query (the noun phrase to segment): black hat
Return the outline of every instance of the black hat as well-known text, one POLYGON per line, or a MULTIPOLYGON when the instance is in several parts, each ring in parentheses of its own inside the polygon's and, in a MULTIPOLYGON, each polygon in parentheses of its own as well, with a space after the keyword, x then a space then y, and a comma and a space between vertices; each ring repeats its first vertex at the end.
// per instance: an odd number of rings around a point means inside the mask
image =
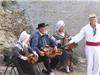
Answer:
POLYGON ((37 29, 48 26, 48 24, 42 23, 38 24, 38 27, 36 28, 37 29))

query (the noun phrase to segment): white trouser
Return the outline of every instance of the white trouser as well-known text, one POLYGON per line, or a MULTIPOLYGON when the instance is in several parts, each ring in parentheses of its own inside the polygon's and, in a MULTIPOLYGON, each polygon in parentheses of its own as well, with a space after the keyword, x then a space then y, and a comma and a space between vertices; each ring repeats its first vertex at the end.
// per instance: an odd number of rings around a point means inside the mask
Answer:
POLYGON ((86 46, 86 50, 85 48, 86 52, 87 62, 87 75, 99 75, 100 67, 100 46, 86 46))

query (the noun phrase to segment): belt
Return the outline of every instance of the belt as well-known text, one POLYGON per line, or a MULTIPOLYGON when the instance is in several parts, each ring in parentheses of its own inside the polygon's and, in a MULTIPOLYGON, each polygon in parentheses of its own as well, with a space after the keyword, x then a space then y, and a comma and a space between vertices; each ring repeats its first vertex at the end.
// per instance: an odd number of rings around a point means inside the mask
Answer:
POLYGON ((100 46, 100 42, 90 42, 86 41, 86 45, 91 46, 100 46))

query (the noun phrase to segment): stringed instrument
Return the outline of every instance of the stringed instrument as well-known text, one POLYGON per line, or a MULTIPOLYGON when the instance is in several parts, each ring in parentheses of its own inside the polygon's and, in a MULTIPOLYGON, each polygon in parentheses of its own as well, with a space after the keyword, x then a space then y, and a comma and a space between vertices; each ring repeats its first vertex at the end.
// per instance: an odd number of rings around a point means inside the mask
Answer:
POLYGON ((37 55, 36 57, 33 53, 31 54, 30 54, 27 56, 28 58, 27 62, 30 64, 35 64, 38 60, 37 55))
POLYGON ((29 58, 27 59, 29 60, 25 60, 30 64, 34 64, 38 61, 38 57, 34 54, 32 49, 29 45, 28 48, 21 46, 23 45, 19 42, 16 42, 23 48, 22 55, 23 55, 29 58))
POLYGON ((77 47, 78 45, 78 44, 74 42, 75 43, 69 44, 67 46, 67 44, 71 39, 68 38, 70 37, 67 33, 66 31, 65 34, 65 35, 63 39, 63 45, 69 49, 72 49, 77 47))
POLYGON ((58 55, 61 55, 63 52, 63 50, 59 48, 58 47, 56 52, 56 49, 55 51, 53 47, 47 46, 41 49, 43 50, 41 51, 45 52, 45 56, 50 57, 48 58, 53 58, 58 55))
POLYGON ((26 58, 27 56, 28 58, 27 62, 30 64, 34 64, 38 61, 38 57, 32 52, 31 54, 29 51, 26 51, 25 54, 26 58))

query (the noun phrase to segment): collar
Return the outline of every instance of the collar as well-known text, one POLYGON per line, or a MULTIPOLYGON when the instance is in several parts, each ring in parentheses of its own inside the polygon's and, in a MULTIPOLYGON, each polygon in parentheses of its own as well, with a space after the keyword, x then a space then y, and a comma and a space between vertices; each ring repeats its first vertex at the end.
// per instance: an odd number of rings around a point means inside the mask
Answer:
POLYGON ((45 34, 42 34, 39 30, 39 34, 42 36, 45 34))
POLYGON ((58 31, 58 35, 62 36, 63 38, 65 35, 65 33, 59 33, 58 31))
POLYGON ((90 25, 90 22, 89 25, 92 29, 94 29, 97 28, 98 24, 99 23, 96 23, 96 27, 94 28, 90 25))

